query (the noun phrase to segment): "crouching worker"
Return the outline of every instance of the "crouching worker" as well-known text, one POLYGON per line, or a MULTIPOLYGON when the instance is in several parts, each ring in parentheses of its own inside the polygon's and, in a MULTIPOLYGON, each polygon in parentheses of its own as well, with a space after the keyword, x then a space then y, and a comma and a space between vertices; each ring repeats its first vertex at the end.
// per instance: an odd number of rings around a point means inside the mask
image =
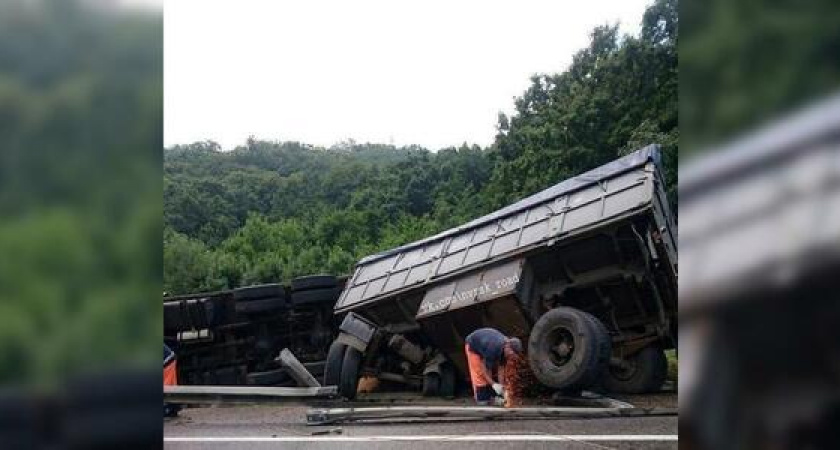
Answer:
MULTIPOLYGON (((508 337, 497 330, 492 328, 482 328, 474 331, 465 338, 465 350, 475 399, 478 405, 499 404, 501 399, 509 400, 504 392, 521 392, 521 387, 512 385, 517 382, 517 378, 504 375, 513 373, 521 360, 523 350, 521 341, 514 337, 508 337), (506 368, 507 364, 512 367, 506 368)), ((504 404, 509 407, 514 406, 519 401, 512 398, 504 404)))
MULTIPOLYGON (((168 386, 177 385, 177 358, 174 352, 164 343, 163 352, 163 385, 168 386)), ((164 403, 164 417, 172 417, 177 416, 180 409, 180 405, 164 403)))

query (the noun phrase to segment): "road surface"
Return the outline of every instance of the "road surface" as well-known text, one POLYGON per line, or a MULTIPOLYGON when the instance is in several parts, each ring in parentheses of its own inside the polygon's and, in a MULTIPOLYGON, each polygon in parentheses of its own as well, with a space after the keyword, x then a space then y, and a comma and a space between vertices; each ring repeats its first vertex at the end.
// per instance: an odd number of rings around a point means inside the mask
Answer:
MULTIPOLYGON (((189 409, 182 411, 178 418, 165 420, 165 448, 181 450, 202 449, 236 450, 241 449, 345 449, 372 450, 389 449, 397 446, 414 450, 426 450, 430 448, 516 450, 551 448, 590 449, 677 449, 678 418, 674 416, 585 419, 515 420, 494 421, 484 420, 458 421, 454 420, 420 421, 408 423, 363 423, 317 426, 306 426, 305 421, 306 405, 288 406, 226 406, 189 409)), ((657 406, 674 406, 676 394, 656 401, 657 406)))

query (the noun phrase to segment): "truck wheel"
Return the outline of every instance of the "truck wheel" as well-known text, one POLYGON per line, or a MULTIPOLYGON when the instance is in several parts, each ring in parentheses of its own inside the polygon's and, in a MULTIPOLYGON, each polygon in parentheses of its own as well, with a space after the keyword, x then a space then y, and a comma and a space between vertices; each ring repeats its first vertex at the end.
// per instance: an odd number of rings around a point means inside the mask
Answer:
POLYGON ((337 300, 340 293, 337 288, 321 288, 317 289, 314 289, 302 291, 296 291, 291 294, 291 301, 294 306, 307 305, 305 304, 327 303, 332 306, 337 300))
POLYGON ((164 302, 164 329, 166 333, 173 335, 178 331, 182 331, 186 329, 190 329, 190 327, 186 320, 185 320, 180 301, 164 302))
POLYGON ((455 389, 456 375, 454 369, 448 364, 444 364, 441 368, 440 386, 439 395, 445 398, 451 398, 455 396, 455 389))
POLYGON ((609 392, 635 394, 648 393, 658 391, 664 383, 667 375, 667 360, 663 351, 658 345, 652 345, 644 348, 635 354, 625 359, 624 367, 610 366, 604 378, 604 386, 609 392))
POLYGON ((330 346, 329 349, 324 370, 324 386, 338 386, 340 380, 341 370, 347 347, 346 345, 335 340, 330 346))
POLYGON ((341 396, 349 400, 354 399, 357 393, 358 377, 362 357, 362 353, 358 350, 352 347, 347 347, 343 360, 340 374, 340 378, 338 391, 341 396))
POLYGON ((245 377, 247 385, 266 386, 277 386, 282 384, 286 384, 293 381, 284 368, 275 370, 259 372, 250 372, 245 377))
POLYGON ((592 381, 591 385, 597 385, 602 383, 610 366, 610 361, 612 354, 612 341, 611 336, 607 328, 600 319, 590 314, 586 314, 588 319, 597 330, 600 341, 597 349, 598 351, 597 362, 594 370, 589 376, 592 381))
POLYGON ((310 276, 300 277, 291 281, 291 288, 292 292, 312 289, 327 288, 333 289, 337 287, 337 280, 335 276, 329 275, 314 275, 310 276))
POLYGON ((239 302, 235 306, 236 312, 242 314, 251 314, 264 313, 282 310, 286 307, 286 302, 284 298, 269 298, 265 299, 253 300, 239 302))
POLYGON ((285 288, 282 284, 273 283, 271 284, 267 284, 238 288, 233 290, 233 296, 235 300, 249 300, 267 298, 285 298, 286 293, 285 288))
POLYGON ((440 394, 441 376, 437 373, 431 372, 423 375, 423 380, 422 395, 428 397, 438 396, 440 394))
POLYGON ((588 313, 569 307, 558 307, 547 312, 537 321, 531 331, 529 342, 528 361, 535 375, 540 382, 550 387, 558 389, 583 389, 598 382, 608 364, 609 334, 605 335, 605 328, 598 326, 598 319, 588 313))

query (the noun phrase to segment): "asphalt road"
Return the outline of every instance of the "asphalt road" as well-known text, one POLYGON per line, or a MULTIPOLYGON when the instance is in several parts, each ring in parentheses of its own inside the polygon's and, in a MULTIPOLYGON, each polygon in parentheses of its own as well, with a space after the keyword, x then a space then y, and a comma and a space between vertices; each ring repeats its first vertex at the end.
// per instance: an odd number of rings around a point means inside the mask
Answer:
POLYGON ((431 447, 437 448, 482 449, 491 447, 495 450, 557 448, 582 449, 677 449, 678 418, 674 416, 583 419, 513 420, 480 420, 460 421, 446 420, 393 423, 362 423, 320 426, 306 426, 305 421, 306 406, 292 406, 230 406, 189 409, 182 411, 179 417, 165 421, 165 448, 183 450, 205 448, 230 450, 237 449, 313 449, 317 448, 375 450, 399 447, 414 450, 426 450, 431 447))

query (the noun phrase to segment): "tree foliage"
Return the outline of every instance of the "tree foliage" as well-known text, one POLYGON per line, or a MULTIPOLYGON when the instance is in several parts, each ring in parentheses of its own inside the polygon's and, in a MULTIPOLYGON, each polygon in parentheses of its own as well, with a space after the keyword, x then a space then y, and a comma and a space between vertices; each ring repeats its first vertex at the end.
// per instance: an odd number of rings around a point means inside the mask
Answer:
POLYGON ((516 102, 516 113, 512 118, 500 117, 496 141, 490 153, 494 166, 493 176, 486 189, 487 201, 496 208, 551 185, 558 181, 595 167, 646 144, 655 142, 662 145, 668 170, 667 183, 672 189, 676 183, 675 168, 678 132, 677 107, 676 2, 660 0, 646 11, 640 37, 619 36, 617 26, 600 26, 593 31, 589 47, 577 52, 570 68, 563 73, 533 76, 531 86, 516 102))
POLYGON ((683 70, 680 86, 680 113, 685 129, 683 152, 686 157, 703 148, 732 138, 746 130, 836 91, 840 85, 840 59, 836 58, 840 50, 840 9, 835 1, 820 0, 766 2, 716 0, 686 0, 680 4, 680 14, 684 19, 680 49, 680 59, 683 70))
POLYGON ((162 19, 159 14, 139 15, 117 10, 105 12, 78 0, 40 1, 11 0, 0 3, 0 216, 0 348, 0 383, 30 383, 49 386, 78 371, 112 370, 121 364, 143 361, 160 363, 161 311, 159 300, 161 269, 160 149, 162 140, 162 19))
POLYGON ((252 139, 232 151, 223 151, 212 141, 168 148, 164 154, 165 289, 172 293, 233 287, 245 284, 283 280, 314 272, 349 273, 354 263, 363 256, 419 239, 459 224, 650 143, 663 144, 668 185, 674 196, 677 143, 677 34, 676 1, 659 0, 646 11, 639 36, 620 36, 616 26, 606 25, 594 29, 589 46, 577 53, 566 72, 533 76, 530 88, 515 101, 516 111, 509 117, 500 113, 495 143, 487 149, 465 145, 432 152, 423 148, 345 142, 326 149, 295 142, 268 142, 252 139))

